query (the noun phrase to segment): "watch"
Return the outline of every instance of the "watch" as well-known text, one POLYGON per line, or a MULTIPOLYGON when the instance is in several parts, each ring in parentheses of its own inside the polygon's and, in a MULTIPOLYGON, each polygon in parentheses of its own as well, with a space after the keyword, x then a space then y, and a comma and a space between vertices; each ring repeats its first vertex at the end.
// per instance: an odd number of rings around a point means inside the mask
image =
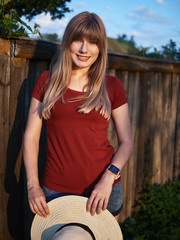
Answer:
POLYGON ((120 169, 113 165, 109 165, 109 167, 107 169, 116 175, 116 178, 114 179, 118 179, 121 175, 120 174, 120 169))

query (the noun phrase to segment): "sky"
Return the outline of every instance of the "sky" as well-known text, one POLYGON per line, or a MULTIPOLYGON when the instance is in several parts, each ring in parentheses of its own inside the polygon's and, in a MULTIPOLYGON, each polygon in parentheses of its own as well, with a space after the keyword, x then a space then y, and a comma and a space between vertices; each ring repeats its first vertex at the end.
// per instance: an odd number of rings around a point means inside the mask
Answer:
POLYGON ((100 16, 104 23, 108 37, 115 38, 119 35, 126 34, 129 40, 132 35, 138 47, 140 46, 160 49, 161 46, 166 45, 169 41, 171 39, 176 42, 178 47, 180 47, 180 0, 71 0, 71 2, 66 5, 74 11, 65 14, 65 17, 59 20, 52 21, 50 15, 41 14, 35 17, 31 20, 30 24, 33 28, 35 22, 41 26, 40 31, 42 33, 57 33, 61 39, 65 28, 70 19, 77 14, 84 11, 94 12, 100 16))

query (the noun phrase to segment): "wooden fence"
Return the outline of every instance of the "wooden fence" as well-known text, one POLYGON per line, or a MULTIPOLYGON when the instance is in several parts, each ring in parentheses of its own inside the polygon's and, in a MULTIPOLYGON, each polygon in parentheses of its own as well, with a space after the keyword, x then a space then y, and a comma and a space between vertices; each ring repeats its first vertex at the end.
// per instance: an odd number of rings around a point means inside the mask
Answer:
MULTIPOLYGON (((132 155, 122 172, 122 182, 124 205, 120 219, 121 222, 131 215, 133 211, 133 206, 138 197, 144 183, 148 180, 152 183, 164 184, 166 182, 176 180, 180 174, 180 101, 177 100, 180 95, 180 62, 168 62, 155 60, 109 52, 108 55, 109 61, 108 72, 120 78, 124 86, 128 98, 132 127, 134 142, 134 150, 132 155)), ((32 89, 37 78, 43 70, 48 69, 50 61, 57 50, 59 46, 53 42, 39 41, 25 38, 21 39, 1 39, 0 40, 0 138, 0 204, 0 240, 21 239, 29 240, 29 231, 32 218, 33 217, 28 207, 26 187, 26 178, 22 158, 22 142, 23 134, 26 124, 32 89)), ((45 133, 43 129, 40 141, 40 178, 42 178, 46 148, 45 133)), ((108 136, 115 149, 117 146, 117 139, 112 121, 109 128, 108 136)))

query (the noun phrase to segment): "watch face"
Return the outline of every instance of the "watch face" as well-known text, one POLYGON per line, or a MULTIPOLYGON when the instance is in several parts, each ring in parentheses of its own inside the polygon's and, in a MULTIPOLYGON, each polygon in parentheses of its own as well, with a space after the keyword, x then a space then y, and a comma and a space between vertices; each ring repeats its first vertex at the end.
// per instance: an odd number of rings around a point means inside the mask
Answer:
POLYGON ((108 171, 109 170, 115 174, 117 175, 119 172, 119 168, 115 167, 117 166, 111 165, 108 167, 108 171))

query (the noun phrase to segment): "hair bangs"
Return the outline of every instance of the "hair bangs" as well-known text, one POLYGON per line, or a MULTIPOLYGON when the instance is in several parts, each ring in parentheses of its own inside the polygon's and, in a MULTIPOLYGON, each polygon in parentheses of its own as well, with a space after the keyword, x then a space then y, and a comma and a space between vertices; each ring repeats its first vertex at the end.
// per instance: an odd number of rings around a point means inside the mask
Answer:
POLYGON ((90 42, 97 44, 100 49, 102 44, 101 44, 104 40, 104 34, 102 33, 102 29, 100 29, 100 28, 96 22, 91 20, 87 23, 83 24, 80 23, 79 25, 75 30, 72 39, 72 41, 78 40, 82 40, 84 38, 88 40, 90 42))

